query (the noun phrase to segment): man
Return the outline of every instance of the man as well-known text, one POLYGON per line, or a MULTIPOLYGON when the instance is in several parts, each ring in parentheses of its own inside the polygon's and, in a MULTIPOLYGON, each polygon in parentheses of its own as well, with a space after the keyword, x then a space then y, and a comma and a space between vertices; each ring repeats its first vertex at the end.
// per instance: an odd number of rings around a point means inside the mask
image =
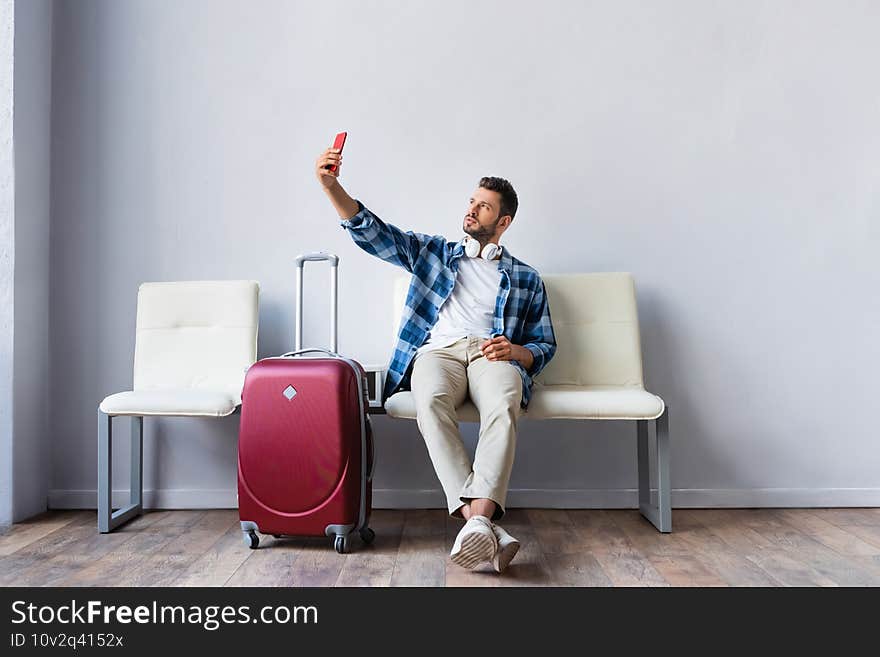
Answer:
POLYGON ((398 339, 386 379, 383 400, 400 389, 411 389, 416 406, 417 422, 447 499, 449 514, 467 520, 455 540, 450 555, 453 562, 468 569, 490 560, 498 573, 504 570, 519 549, 519 542, 494 522, 502 518, 515 449, 517 419, 529 402, 532 378, 547 364, 557 350, 544 285, 538 273, 498 244, 513 220, 519 200, 508 180, 485 176, 470 199, 462 227, 466 237, 458 243, 442 237, 404 231, 387 224, 346 193, 338 181, 342 160, 339 149, 325 149, 316 162, 316 176, 340 217, 342 225, 362 250, 413 273, 398 339), (480 434, 472 466, 458 428, 456 409, 469 395, 480 414, 480 434))

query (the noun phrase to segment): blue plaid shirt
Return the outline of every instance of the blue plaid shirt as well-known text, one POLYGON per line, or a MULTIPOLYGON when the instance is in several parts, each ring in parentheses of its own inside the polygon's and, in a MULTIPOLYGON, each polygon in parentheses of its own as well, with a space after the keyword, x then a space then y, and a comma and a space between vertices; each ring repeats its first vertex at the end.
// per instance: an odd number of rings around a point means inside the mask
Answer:
MULTIPOLYGON (((383 393, 383 401, 400 389, 409 389, 411 365, 417 350, 426 340, 437 320, 440 308, 452 292, 464 248, 462 242, 450 242, 442 236, 431 236, 402 230, 384 222, 357 200, 359 212, 350 219, 340 222, 360 248, 385 261, 402 267, 412 274, 396 345, 391 359, 383 393)), ((509 361, 519 372, 523 382, 522 407, 526 408, 531 396, 532 378, 542 370, 554 355, 556 345, 544 283, 534 269, 510 255, 507 249, 503 249, 498 268, 501 272, 501 281, 495 307, 492 337, 503 335, 512 343, 527 347, 535 358, 529 372, 516 360, 509 361)))

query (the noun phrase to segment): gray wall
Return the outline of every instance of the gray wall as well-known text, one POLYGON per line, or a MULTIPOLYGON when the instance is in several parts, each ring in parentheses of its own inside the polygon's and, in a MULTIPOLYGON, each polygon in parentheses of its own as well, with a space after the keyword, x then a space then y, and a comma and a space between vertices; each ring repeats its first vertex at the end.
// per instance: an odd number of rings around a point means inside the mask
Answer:
POLYGON ((48 431, 49 400, 61 392, 53 385, 49 365, 49 282, 51 90, 52 28, 52 0, 17 0, 15 27, 15 119, 15 350, 14 515, 16 519, 25 518, 46 509, 50 477, 50 441, 48 431))
MULTIPOLYGON (((875 2, 553 2, 387 2, 187 2, 168 8, 149 1, 58 3, 54 55, 51 363, 52 394, 52 507, 95 505, 95 408, 102 396, 131 387, 136 290, 140 281, 255 277, 262 285, 260 354, 277 354, 292 347, 294 254, 326 248, 342 255, 340 350, 366 363, 386 360, 392 340, 390 282, 398 271, 356 249, 342 230, 311 173, 314 159, 339 129, 349 130, 342 181, 381 217, 403 227, 457 237, 466 200, 481 175, 507 176, 520 192, 521 210, 505 241, 511 251, 543 272, 631 271, 637 283, 647 386, 671 405, 674 506, 880 504, 880 448, 869 410, 876 388, 880 221, 880 134, 875 127, 880 101, 880 8, 875 2)), ((523 422, 511 486, 510 505, 634 506, 635 425, 621 422, 523 422)), ((235 505, 236 419, 147 421, 145 481, 148 505, 235 505)), ((442 498, 414 422, 378 419, 376 505, 442 505, 442 498)), ((325 275, 309 277, 306 343, 324 339, 325 275)), ((125 449, 116 454, 119 485, 125 485, 125 449)))
POLYGON ((0 180, 2 251, 0 278, 2 355, 0 359, 0 453, 3 462, 0 478, 0 525, 23 519, 46 510, 51 466, 48 428, 49 366, 49 249, 50 203, 52 0, 11 0, 0 3, 0 27, 2 47, 0 54, 0 90, 2 121, 0 180))
POLYGON ((0 526, 9 524, 13 517, 12 489, 13 485, 13 428, 14 380, 13 376, 14 358, 14 270, 15 260, 14 237, 15 212, 14 197, 13 101, 14 53, 14 0, 0 0, 0 526))

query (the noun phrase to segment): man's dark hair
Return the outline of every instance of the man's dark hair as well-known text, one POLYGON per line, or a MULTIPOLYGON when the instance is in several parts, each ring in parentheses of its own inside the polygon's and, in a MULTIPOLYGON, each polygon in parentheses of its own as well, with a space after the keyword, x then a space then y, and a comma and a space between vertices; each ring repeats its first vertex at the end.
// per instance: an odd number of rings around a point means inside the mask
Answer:
POLYGON ((518 197, 511 183, 505 179, 497 177, 482 177, 478 187, 497 192, 501 195, 501 204, 499 217, 510 215, 513 220, 518 207, 518 197))

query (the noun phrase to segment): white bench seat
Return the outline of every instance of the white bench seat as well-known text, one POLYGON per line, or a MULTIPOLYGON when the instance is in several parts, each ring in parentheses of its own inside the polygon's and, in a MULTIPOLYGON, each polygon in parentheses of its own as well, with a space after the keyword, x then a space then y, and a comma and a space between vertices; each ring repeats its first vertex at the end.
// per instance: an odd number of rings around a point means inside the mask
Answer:
POLYGON ((227 391, 189 388, 126 391, 109 395, 100 404, 100 412, 110 416, 176 416, 199 417, 224 417, 232 414, 241 403, 240 395, 231 395, 227 391))
MULTIPOLYGON (((563 385, 537 385, 533 386, 532 398, 526 412, 522 415, 522 419, 584 419, 607 420, 653 420, 663 415, 665 404, 661 398, 640 388, 595 385, 585 386, 563 385)), ((385 403, 386 414, 401 419, 416 419, 413 396, 410 391, 402 391, 391 396, 385 403)), ((466 400, 457 410, 459 422, 479 422, 478 412, 470 401, 466 400)))

